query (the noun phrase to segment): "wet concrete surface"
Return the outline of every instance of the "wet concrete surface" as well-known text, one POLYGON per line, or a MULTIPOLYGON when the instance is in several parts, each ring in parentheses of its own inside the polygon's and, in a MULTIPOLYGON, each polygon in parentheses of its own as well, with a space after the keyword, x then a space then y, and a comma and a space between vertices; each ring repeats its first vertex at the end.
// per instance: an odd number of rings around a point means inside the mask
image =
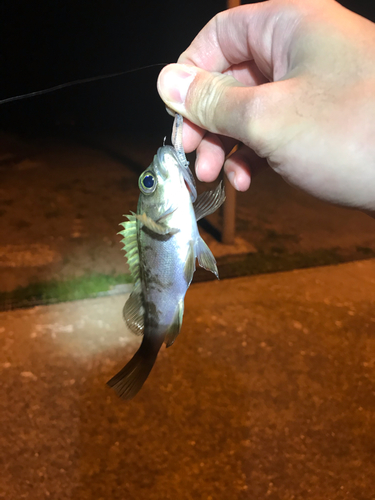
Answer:
POLYGON ((126 331, 121 318, 121 311, 126 295, 0 313, 1 358, 0 413, 0 497, 9 500, 29 499, 94 500, 172 499, 233 500, 257 499, 368 500, 375 498, 375 260, 367 260, 343 265, 191 285, 187 295, 183 328, 172 348, 162 350, 148 381, 137 397, 129 402, 122 401, 104 383, 124 365, 140 341, 126 331))

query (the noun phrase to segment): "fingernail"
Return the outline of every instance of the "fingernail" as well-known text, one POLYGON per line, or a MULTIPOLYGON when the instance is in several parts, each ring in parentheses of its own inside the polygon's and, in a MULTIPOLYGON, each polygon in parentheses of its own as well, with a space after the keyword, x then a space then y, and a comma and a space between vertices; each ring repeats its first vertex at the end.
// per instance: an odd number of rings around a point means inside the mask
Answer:
POLYGON ((166 103, 183 104, 185 101, 188 90, 190 85, 196 76, 197 70, 192 66, 177 64, 171 64, 162 70, 158 79, 158 90, 161 97, 166 103))
POLYGON ((238 190, 238 186, 237 184, 235 172, 232 171, 227 173, 227 178, 228 176, 229 181, 236 190, 238 190))

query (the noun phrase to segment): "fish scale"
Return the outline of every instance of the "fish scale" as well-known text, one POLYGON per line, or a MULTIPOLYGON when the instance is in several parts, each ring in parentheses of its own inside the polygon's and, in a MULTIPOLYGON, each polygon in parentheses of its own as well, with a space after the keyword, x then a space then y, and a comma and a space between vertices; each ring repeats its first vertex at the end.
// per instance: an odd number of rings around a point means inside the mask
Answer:
MULTIPOLYGON (((191 283, 195 269, 196 258, 200 266, 212 272, 218 277, 218 273, 215 258, 198 233, 197 221, 219 208, 226 198, 221 182, 214 191, 208 191, 197 197, 195 182, 185 155, 182 143, 182 130, 183 120, 181 115, 176 114, 172 135, 173 147, 162 145, 150 166, 140 177, 139 184, 141 191, 138 203, 137 213, 126 216, 128 220, 120 224, 124 228, 120 232, 129 267, 134 283, 134 288, 123 309, 123 315, 127 325, 134 334, 143 336, 141 346, 124 368, 108 382, 123 399, 131 399, 138 393, 149 375, 163 342, 169 347, 175 340, 181 329, 184 307, 185 294, 191 283), (147 198, 151 200, 156 197, 151 204, 144 203, 147 198), (146 256, 151 263, 147 268, 146 256), (147 182, 142 183, 147 175, 147 182), (169 203, 174 198, 174 204, 169 203), (152 250, 147 255, 147 249, 152 250)), ((137 71, 167 63, 158 63, 151 65, 107 75, 76 80, 45 89, 0 100, 0 105, 45 94, 75 85, 80 85, 137 71)))
POLYGON ((138 200, 137 213, 127 216, 128 220, 120 225, 125 228, 119 233, 124 236, 122 241, 134 283, 134 288, 124 307, 123 314, 127 325, 133 333, 144 336, 138 350, 127 364, 108 383, 123 399, 131 399, 139 392, 147 378, 156 360, 159 350, 164 342, 168 347, 173 344, 181 329, 184 309, 184 297, 191 283, 198 259, 199 265, 212 272, 218 277, 218 273, 215 259, 210 250, 199 234, 197 220, 215 211, 225 200, 224 188, 220 182, 215 190, 204 193, 197 197, 195 183, 182 146, 182 116, 176 115, 172 137, 173 146, 164 146, 159 149, 148 169, 139 178, 140 195, 138 200))

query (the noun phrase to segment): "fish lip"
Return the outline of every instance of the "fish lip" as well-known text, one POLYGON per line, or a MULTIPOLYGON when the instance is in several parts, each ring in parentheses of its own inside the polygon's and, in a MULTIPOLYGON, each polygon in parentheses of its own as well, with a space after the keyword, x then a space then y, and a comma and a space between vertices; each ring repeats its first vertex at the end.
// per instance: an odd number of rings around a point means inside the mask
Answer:
POLYGON ((165 178, 168 176, 168 172, 164 165, 165 165, 164 156, 169 153, 176 161, 178 167, 189 190, 192 202, 196 201, 197 195, 195 181, 192 173, 189 167, 183 164, 182 163, 177 153, 177 152, 173 146, 163 146, 158 149, 156 157, 157 157, 157 162, 156 166, 159 174, 165 178))
POLYGON ((168 176, 168 171, 166 167, 164 166, 165 164, 164 156, 168 153, 173 156, 176 160, 179 167, 181 167, 180 163, 174 148, 171 146, 163 146, 158 149, 157 154, 158 165, 157 165, 159 173, 165 178, 168 176))

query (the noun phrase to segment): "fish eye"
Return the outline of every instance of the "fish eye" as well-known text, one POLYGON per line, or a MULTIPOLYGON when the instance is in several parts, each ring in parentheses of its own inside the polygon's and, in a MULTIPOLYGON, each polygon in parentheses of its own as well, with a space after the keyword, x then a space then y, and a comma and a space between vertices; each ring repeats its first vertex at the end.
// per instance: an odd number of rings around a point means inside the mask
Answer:
POLYGON ((139 179, 139 187, 141 191, 145 194, 152 194, 155 190, 157 186, 157 181, 155 177, 151 172, 147 171, 143 173, 142 173, 139 179))

